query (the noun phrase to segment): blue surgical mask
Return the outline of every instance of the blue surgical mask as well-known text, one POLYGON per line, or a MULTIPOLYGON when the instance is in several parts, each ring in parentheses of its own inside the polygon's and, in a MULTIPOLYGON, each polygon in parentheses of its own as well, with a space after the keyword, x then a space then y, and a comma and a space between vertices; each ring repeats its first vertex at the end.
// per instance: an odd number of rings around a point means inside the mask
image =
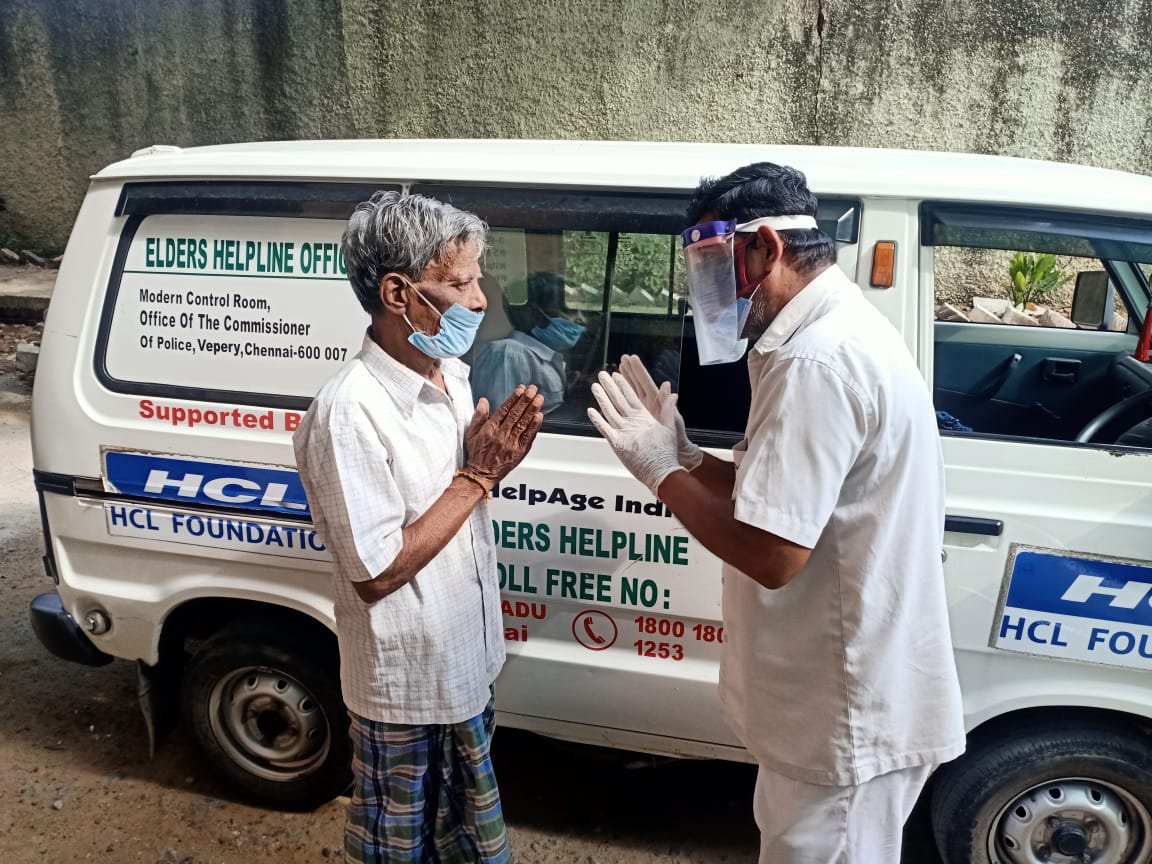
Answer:
POLYGON ((484 312, 474 312, 458 304, 451 305, 444 313, 440 313, 421 292, 413 287, 416 293, 440 318, 439 331, 434 335, 429 335, 417 330, 405 314, 405 320, 413 331, 408 338, 409 342, 424 354, 435 359, 458 358, 468 351, 474 342, 477 331, 484 316, 484 312))
POLYGON ((551 317, 547 326, 542 328, 537 326, 532 329, 531 335, 550 348, 559 352, 568 352, 574 347, 586 330, 585 326, 562 317, 551 317))

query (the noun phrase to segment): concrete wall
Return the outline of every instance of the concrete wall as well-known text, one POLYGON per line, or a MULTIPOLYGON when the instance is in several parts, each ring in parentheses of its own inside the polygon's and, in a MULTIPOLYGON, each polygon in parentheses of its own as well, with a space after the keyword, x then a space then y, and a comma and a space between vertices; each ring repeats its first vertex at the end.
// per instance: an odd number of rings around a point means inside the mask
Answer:
POLYGON ((90 173, 148 143, 188 145, 244 140, 331 137, 549 137, 847 144, 979 151, 1061 159, 1152 173, 1152 77, 1147 72, 1152 0, 714 0, 441 0, 0 0, 0 243, 53 249, 63 246, 90 173))

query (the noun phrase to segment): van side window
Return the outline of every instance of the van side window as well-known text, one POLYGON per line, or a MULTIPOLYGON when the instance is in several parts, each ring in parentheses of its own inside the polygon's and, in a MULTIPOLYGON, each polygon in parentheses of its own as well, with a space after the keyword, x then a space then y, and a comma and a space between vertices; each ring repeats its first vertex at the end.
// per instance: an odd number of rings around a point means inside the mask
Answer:
POLYGON ((551 431, 590 431, 587 409, 595 404, 590 388, 600 370, 613 368, 622 352, 640 355, 658 383, 668 382, 678 391, 681 359, 683 276, 674 237, 664 234, 578 230, 536 231, 493 227, 483 267, 488 309, 470 358, 473 393, 497 406, 521 383, 537 384, 544 396, 544 415, 551 431))
POLYGON ((1152 368, 1132 358, 1147 296, 1147 272, 1152 258, 1152 223, 1016 209, 926 205, 922 209, 922 242, 930 248, 934 314, 934 399, 944 433, 1032 439, 1056 443, 1152 446, 1152 368))
POLYGON ((688 195, 648 195, 480 188, 417 184, 411 191, 443 199, 479 214, 491 226, 490 245, 482 264, 489 309, 469 361, 474 395, 498 402, 519 383, 536 383, 545 394, 545 431, 595 436, 586 410, 596 404, 590 389, 600 369, 613 369, 623 353, 638 354, 659 384, 667 381, 680 396, 680 407, 693 437, 704 443, 732 443, 742 433, 750 392, 744 363, 701 369, 698 364, 692 321, 687 305, 679 233, 683 227, 688 195))
MULTIPOLYGON (((474 393, 498 404, 518 383, 536 383, 545 395, 545 431, 595 435, 586 411, 595 404, 590 388, 600 370, 614 368, 623 352, 640 356, 658 384, 667 381, 679 396, 679 406, 694 441, 717 446, 732 445, 743 433, 751 393, 744 362, 708 367, 699 366, 691 313, 687 303, 679 232, 683 229, 688 195, 642 195, 416 184, 411 191, 443 199, 479 214, 490 225, 490 245, 482 264, 489 309, 470 357, 474 393)), ((823 229, 843 243, 856 243, 860 213, 859 202, 831 198, 822 202, 817 217, 823 229)))
MULTIPOLYGON (((941 245, 934 248, 935 316, 937 320, 967 322, 981 324, 1075 328, 1070 316, 1076 280, 1081 273, 1099 273, 1101 279, 1108 279, 1105 260, 1024 250, 988 249, 941 245)), ((1102 329, 1125 333, 1129 325, 1128 311, 1121 294, 1112 290, 1112 313, 1102 329)))

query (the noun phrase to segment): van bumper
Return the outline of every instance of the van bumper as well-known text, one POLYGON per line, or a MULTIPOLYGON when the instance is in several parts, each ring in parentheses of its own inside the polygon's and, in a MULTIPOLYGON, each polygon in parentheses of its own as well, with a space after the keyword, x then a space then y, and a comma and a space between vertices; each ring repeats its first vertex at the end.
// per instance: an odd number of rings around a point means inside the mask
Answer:
POLYGON ((90 666, 102 666, 111 662, 114 658, 95 647, 72 617, 64 608, 60 596, 55 593, 45 593, 35 597, 30 604, 29 611, 32 629, 42 645, 57 657, 90 666))

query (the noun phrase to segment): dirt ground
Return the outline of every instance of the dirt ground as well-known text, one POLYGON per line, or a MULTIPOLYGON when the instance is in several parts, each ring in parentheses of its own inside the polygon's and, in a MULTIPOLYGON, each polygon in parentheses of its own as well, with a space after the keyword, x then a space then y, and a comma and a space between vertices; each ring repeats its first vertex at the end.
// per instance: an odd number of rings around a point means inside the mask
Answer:
MULTIPOLYGON (((14 343, 38 339, 35 328, 0 325, 0 623, 0 863, 97 861, 157 864, 244 864, 267 861, 289 864, 340 860, 344 798, 309 813, 279 813, 238 804, 205 771, 179 728, 150 760, 145 727, 136 704, 134 667, 122 661, 96 670, 57 660, 39 645, 28 624, 27 605, 34 595, 52 589, 41 565, 42 538, 31 474, 28 416, 31 376, 13 372, 14 343)), ((706 761, 659 761, 634 754, 561 744, 514 730, 498 731, 494 755, 517 862, 530 864, 755 864, 758 836, 749 810, 755 771, 752 766, 706 761)), ((939 864, 929 842, 924 814, 918 813, 906 833, 905 864, 939 864)))

